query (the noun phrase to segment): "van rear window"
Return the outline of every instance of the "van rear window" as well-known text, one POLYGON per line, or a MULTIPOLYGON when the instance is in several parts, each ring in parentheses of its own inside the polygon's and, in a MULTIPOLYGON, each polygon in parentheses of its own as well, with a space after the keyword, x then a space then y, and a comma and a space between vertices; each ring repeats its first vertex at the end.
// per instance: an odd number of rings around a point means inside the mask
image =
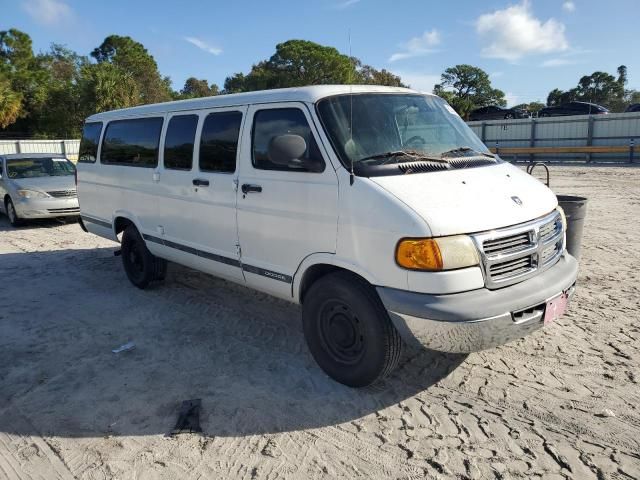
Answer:
POLYGON ((163 121, 161 117, 111 121, 107 126, 102 143, 101 158, 101 163, 128 166, 153 168, 157 166, 160 134, 163 121))
POLYGON ((95 163, 97 156, 98 145, 102 129, 102 122, 94 122, 92 123, 86 123, 83 128, 79 151, 78 162, 89 163, 95 163))

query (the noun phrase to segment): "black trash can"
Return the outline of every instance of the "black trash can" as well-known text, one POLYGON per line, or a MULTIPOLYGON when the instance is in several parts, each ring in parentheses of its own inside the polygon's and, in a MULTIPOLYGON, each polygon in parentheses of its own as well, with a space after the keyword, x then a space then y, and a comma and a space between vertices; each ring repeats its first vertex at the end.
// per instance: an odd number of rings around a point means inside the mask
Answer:
POLYGON ((557 195, 558 202, 564 211, 566 217, 567 223, 566 239, 568 252, 578 260, 580 257, 582 236, 583 230, 584 220, 586 216, 587 198, 583 197, 564 195, 557 195))

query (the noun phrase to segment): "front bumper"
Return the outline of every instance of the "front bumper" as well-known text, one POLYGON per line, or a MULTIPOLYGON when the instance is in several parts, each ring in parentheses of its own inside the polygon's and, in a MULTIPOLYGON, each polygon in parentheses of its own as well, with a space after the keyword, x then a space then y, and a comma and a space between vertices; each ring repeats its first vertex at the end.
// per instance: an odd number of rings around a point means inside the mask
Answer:
POLYGON ((77 197, 65 198, 58 198, 53 197, 49 198, 22 198, 14 202, 14 204, 18 217, 24 219, 50 218, 72 216, 78 216, 80 213, 79 205, 77 197))
POLYGON ((411 292, 382 287, 376 289, 396 328, 408 343, 418 344, 434 350, 450 352, 467 353, 494 347, 525 336, 543 326, 546 302, 562 293, 566 293, 570 297, 574 292, 578 269, 578 262, 566 252, 554 266, 534 277, 514 285, 496 290, 482 289, 447 295, 435 295, 411 292))

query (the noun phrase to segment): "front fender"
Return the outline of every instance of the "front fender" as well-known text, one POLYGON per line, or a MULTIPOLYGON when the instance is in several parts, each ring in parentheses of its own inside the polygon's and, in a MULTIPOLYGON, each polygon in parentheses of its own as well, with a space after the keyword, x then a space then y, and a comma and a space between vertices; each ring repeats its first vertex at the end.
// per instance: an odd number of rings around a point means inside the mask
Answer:
POLYGON ((293 301, 300 304, 300 290, 305 273, 312 267, 316 265, 331 265, 349 271, 362 277, 372 285, 380 285, 379 280, 368 270, 346 259, 339 257, 331 253, 319 252, 307 256, 299 265, 293 277, 292 290, 293 301))

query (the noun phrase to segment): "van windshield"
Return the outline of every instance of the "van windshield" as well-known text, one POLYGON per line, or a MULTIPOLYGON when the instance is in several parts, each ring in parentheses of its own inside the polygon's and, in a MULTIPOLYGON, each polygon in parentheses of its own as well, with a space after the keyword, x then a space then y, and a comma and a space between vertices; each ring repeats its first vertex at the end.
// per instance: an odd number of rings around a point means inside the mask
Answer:
POLYGON ((69 160, 62 158, 25 158, 23 159, 15 159, 7 160, 7 177, 14 179, 40 177, 59 176, 65 176, 74 175, 75 171, 75 167, 69 160))
POLYGON ((447 103, 439 97, 414 94, 355 94, 330 97, 318 102, 317 109, 323 125, 344 167, 361 162, 369 165, 384 164, 400 152, 410 152, 413 158, 425 158, 438 159, 447 157, 453 152, 457 152, 456 156, 492 156, 487 148, 447 103))

